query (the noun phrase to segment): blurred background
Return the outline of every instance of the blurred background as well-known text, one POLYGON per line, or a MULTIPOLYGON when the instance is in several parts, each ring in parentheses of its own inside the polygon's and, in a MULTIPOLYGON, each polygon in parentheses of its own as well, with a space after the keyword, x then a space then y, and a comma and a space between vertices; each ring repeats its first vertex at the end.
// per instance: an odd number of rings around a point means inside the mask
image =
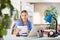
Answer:
POLYGON ((58 21, 58 25, 60 25, 60 0, 0 0, 0 10, 1 8, 0 13, 0 21, 1 19, 0 23, 0 27, 1 25, 0 29, 2 33, 0 33, 1 35, 0 36, 6 35, 7 33, 7 36, 11 35, 11 32, 13 24, 19 19, 20 19, 20 14, 22 10, 27 10, 29 15, 29 19, 32 23, 33 26, 38 26, 42 25, 42 27, 45 27, 44 30, 47 26, 47 28, 51 28, 54 29, 55 27, 55 23, 54 25, 55 22, 53 18, 52 21, 52 25, 50 25, 50 23, 44 21, 44 17, 46 17, 51 11, 54 15, 54 17, 56 17, 58 21), (52 28, 52 26, 53 26, 53 27, 52 28), (3 31, 2 32, 2 30, 3 30, 3 31))

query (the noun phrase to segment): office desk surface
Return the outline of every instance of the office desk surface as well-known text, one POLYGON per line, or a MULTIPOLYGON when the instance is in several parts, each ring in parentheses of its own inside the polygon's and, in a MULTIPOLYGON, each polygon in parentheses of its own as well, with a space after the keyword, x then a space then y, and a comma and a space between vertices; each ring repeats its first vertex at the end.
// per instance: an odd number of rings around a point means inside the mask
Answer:
POLYGON ((4 37, 3 36, 4 40, 60 40, 60 36, 56 37, 52 38, 54 37, 39 37, 41 38, 35 37, 24 37, 20 36, 22 37, 17 37, 13 35, 9 35, 11 36, 5 36, 4 37))
POLYGON ((19 37, 14 36, 16 35, 11 35, 11 29, 8 29, 7 34, 6 36, 3 36, 3 39, 6 40, 60 40, 60 34, 59 36, 54 38, 52 37, 48 37, 45 35, 44 37, 40 37, 40 38, 33 36, 35 37, 21 37, 23 36, 19 37))

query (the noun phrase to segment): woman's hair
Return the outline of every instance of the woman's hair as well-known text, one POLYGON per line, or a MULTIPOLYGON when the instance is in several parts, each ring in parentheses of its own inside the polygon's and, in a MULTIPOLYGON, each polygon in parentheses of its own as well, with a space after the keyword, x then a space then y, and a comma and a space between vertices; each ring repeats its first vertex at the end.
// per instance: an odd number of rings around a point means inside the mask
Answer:
MULTIPOLYGON (((28 12, 26 10, 22 10, 21 13, 22 15, 22 13, 26 13, 28 16, 28 12)), ((21 14, 20 17, 21 19, 21 14)))
POLYGON ((25 10, 23 10, 22 9, 21 14, 25 12, 27 14, 29 13, 25 10))

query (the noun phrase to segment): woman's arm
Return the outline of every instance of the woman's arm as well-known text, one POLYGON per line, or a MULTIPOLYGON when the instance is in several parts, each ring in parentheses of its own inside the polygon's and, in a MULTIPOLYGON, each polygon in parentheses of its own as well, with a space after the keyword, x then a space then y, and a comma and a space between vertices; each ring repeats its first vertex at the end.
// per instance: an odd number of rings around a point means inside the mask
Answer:
POLYGON ((14 28, 16 24, 15 22, 14 25, 13 25, 11 34, 14 35, 15 35, 22 29, 18 28, 15 30, 14 29, 14 28))
POLYGON ((13 26, 12 25, 12 30, 11 34, 13 35, 15 25, 17 24, 15 22, 13 26))

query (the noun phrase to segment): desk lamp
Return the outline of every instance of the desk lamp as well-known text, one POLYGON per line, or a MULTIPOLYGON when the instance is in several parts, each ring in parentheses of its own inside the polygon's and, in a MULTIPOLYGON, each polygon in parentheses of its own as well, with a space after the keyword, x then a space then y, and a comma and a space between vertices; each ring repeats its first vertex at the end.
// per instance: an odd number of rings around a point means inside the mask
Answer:
POLYGON ((58 25, 57 20, 55 17, 54 18, 52 13, 51 13, 43 19, 46 20, 44 21, 51 23, 52 19, 53 17, 54 19, 56 22, 56 32, 52 34, 54 35, 49 35, 49 37, 57 37, 58 36, 57 31, 57 23, 58 25))

